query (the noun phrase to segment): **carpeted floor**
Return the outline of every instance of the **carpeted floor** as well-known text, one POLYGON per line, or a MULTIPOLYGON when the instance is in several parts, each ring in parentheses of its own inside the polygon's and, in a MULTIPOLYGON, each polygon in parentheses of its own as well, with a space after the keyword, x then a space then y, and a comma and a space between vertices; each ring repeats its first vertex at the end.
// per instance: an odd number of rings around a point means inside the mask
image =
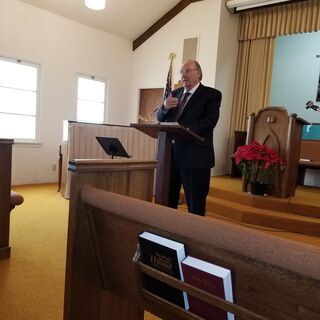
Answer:
MULTIPOLYGON (((63 198, 57 191, 56 185, 49 185, 42 185, 15 187, 14 190, 22 194, 24 198, 24 203, 13 210, 11 216, 10 240, 11 250, 11 259, 0 260, 0 320, 63 320, 64 281, 68 210, 69 201, 63 198)), ((287 232, 278 232, 266 229, 262 232, 271 232, 278 236, 287 237, 298 241, 309 242, 314 245, 320 245, 320 238, 308 237, 287 232)), ((239 190, 239 186, 231 181, 224 178, 213 177, 212 186, 235 188, 235 191, 239 190)), ((312 194, 303 188, 297 195, 308 202, 315 201, 314 197, 319 198, 320 189, 313 190, 312 194)), ((152 320, 159 319, 147 313, 144 320, 152 320)), ((180 209, 185 210, 184 205, 180 209)))
POLYGON ((11 213, 10 241, 11 249, 11 258, 6 260, 0 260, 0 319, 7 320, 63 320, 63 312, 64 279, 66 247, 68 208, 69 202, 60 196, 54 185, 39 185, 14 188, 24 196, 24 203, 14 209, 11 213))
MULTIPOLYGON (((10 240, 11 252, 11 259, 0 260, 0 320, 63 320, 64 285, 66 254, 67 229, 69 201, 63 198, 57 191, 57 186, 52 184, 40 185, 16 187, 13 189, 24 196, 24 203, 13 210, 11 214, 10 240)), ((154 320, 159 319, 150 314, 146 313, 145 320, 154 320)))

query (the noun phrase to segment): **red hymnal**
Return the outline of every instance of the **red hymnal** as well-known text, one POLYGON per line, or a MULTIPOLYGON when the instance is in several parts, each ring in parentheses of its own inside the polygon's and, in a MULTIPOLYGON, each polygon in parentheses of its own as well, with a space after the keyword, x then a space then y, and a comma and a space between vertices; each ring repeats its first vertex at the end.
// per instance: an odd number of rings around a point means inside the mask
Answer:
MULTIPOLYGON (((205 291, 233 303, 232 285, 231 280, 231 270, 189 256, 182 261, 182 268, 184 280, 185 282, 190 284, 205 291)), ((188 294, 189 307, 191 312, 208 320, 234 320, 234 314, 218 308, 188 294)))

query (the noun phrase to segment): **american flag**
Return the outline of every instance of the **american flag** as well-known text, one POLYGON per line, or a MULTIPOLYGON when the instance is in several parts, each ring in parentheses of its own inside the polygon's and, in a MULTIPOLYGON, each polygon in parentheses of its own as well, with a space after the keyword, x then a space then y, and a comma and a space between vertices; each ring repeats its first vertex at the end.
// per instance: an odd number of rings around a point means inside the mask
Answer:
POLYGON ((171 94, 172 88, 172 61, 171 59, 169 70, 167 76, 166 85, 164 89, 163 100, 163 101, 171 94))

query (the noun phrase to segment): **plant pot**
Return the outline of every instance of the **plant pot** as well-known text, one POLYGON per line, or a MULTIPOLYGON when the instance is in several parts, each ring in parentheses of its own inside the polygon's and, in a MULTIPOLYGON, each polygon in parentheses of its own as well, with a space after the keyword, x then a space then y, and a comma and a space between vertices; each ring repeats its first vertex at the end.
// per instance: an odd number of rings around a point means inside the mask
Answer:
POLYGON ((256 195, 262 195, 262 196, 266 194, 267 185, 266 183, 258 182, 250 182, 251 192, 251 194, 256 195))

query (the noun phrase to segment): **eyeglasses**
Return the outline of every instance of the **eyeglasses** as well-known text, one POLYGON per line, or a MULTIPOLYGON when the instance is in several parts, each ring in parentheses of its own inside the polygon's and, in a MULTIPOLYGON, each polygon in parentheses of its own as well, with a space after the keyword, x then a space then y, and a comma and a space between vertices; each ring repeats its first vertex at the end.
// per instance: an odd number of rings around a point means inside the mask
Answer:
POLYGON ((185 75, 183 74, 188 75, 193 71, 197 70, 199 69, 197 69, 187 69, 183 70, 180 70, 180 75, 185 75))

